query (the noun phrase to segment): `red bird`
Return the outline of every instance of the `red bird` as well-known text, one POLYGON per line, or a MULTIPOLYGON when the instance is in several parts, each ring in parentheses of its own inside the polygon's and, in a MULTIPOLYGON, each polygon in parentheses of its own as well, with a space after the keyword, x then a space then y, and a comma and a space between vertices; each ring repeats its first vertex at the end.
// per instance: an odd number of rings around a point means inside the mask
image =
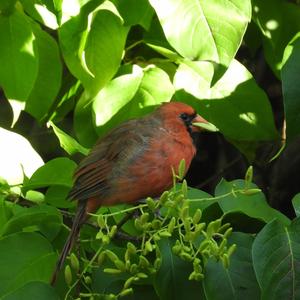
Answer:
POLYGON ((78 201, 78 207, 69 236, 65 244, 57 264, 51 283, 55 282, 57 274, 61 268, 67 255, 68 255, 79 232, 80 227, 89 213, 96 211, 101 205, 112 205, 120 203, 131 203, 147 197, 156 197, 172 186, 172 169, 177 170, 181 160, 184 158, 187 171, 196 152, 191 133, 199 130, 199 127, 193 127, 192 122, 209 123, 198 115, 192 107, 180 102, 170 102, 162 105, 152 113, 142 118, 127 121, 114 129, 98 141, 89 154, 79 165, 74 177, 74 185, 68 197, 78 201))

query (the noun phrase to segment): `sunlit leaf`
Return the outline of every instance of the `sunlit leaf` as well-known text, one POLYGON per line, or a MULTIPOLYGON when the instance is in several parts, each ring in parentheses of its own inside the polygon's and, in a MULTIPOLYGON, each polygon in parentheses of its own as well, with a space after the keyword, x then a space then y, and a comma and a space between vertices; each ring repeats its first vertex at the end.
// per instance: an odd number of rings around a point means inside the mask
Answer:
POLYGON ((212 73, 207 63, 202 67, 202 63, 194 62, 190 62, 181 66, 176 73, 174 79, 174 84, 177 90, 183 89, 198 99, 191 102, 196 106, 199 114, 212 123, 227 137, 236 140, 264 140, 275 139, 277 136, 271 106, 263 90, 259 88, 249 71, 241 64, 237 61, 233 60, 225 74, 213 87, 209 87, 211 79, 212 73))
POLYGON ((59 140, 60 142, 61 147, 69 154, 71 155, 77 153, 77 152, 87 155, 89 151, 90 150, 82 146, 72 137, 57 127, 54 123, 50 122, 49 125, 53 128, 54 132, 59 140))
POLYGON ((22 183, 24 178, 24 174, 29 177, 40 167, 44 164, 42 159, 38 153, 34 150, 29 142, 22 136, 13 132, 7 130, 0 127, 0 166, 0 177, 5 178, 10 185, 22 183))
POLYGON ((128 29, 122 25, 122 21, 119 16, 107 8, 107 6, 97 8, 96 3, 90 2, 81 8, 80 14, 63 24, 59 32, 59 36, 63 54, 67 65, 74 76, 80 79, 86 89, 89 96, 93 96, 111 79, 118 69, 122 56, 122 52, 124 48, 127 35, 128 29))
POLYGON ((24 190, 34 189, 43 187, 47 187, 53 185, 58 185, 67 187, 71 187, 73 182, 72 178, 74 171, 76 167, 76 163, 69 159, 64 157, 60 157, 49 161, 43 166, 36 170, 34 174, 30 178, 30 179, 25 182, 23 186, 24 190))
POLYGON ((230 63, 240 45, 248 23, 251 18, 251 1, 230 0, 213 0, 209 1, 199 0, 166 0, 162 1, 156 0, 150 0, 150 3, 154 8, 157 14, 167 39, 172 46, 184 57, 193 60, 206 60, 216 62, 226 66, 230 63))
POLYGON ((37 119, 44 119, 54 102, 61 84, 62 68, 58 46, 55 40, 48 34, 37 26, 32 26, 35 37, 39 59, 38 72, 36 80, 32 90, 26 102, 25 110, 35 117, 37 119))
POLYGON ((1 42, 0 53, 0 85, 3 89, 5 94, 8 99, 19 101, 25 101, 28 97, 34 85, 38 70, 38 66, 37 49, 34 42, 35 38, 29 19, 22 13, 16 10, 10 15, 0 15, 0 38, 1 42))

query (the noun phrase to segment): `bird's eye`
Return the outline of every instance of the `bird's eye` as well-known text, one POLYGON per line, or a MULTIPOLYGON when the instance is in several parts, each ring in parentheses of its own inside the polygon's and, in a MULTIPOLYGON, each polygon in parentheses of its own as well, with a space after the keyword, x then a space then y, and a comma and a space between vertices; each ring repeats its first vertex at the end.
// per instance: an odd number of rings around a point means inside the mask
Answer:
POLYGON ((185 113, 181 113, 183 114, 180 114, 180 118, 184 121, 190 120, 189 119, 189 115, 185 113))

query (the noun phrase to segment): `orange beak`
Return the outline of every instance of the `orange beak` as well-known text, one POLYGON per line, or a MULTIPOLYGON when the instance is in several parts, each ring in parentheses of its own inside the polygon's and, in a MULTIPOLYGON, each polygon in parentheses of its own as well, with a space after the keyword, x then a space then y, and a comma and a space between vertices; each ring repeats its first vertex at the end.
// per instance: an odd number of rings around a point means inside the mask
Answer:
POLYGON ((192 130, 193 132, 206 131, 210 131, 214 132, 219 131, 219 130, 216 126, 204 119, 204 118, 197 114, 195 118, 193 119, 193 123, 192 130))

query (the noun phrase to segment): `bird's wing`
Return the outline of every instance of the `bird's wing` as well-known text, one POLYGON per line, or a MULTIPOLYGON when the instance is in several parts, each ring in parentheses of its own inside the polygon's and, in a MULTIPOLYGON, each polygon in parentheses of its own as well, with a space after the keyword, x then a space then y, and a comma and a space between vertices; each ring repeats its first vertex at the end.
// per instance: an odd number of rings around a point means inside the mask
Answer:
POLYGON ((147 144, 145 140, 152 133, 141 134, 137 128, 139 125, 139 120, 133 120, 125 123, 115 129, 97 143, 89 154, 80 164, 74 176, 74 185, 69 194, 69 198, 80 201, 88 199, 92 197, 99 197, 103 198, 108 197, 111 192, 111 186, 114 177, 112 173, 121 172, 127 168, 126 164, 130 164, 131 159, 139 155, 143 150, 143 144, 147 144))

